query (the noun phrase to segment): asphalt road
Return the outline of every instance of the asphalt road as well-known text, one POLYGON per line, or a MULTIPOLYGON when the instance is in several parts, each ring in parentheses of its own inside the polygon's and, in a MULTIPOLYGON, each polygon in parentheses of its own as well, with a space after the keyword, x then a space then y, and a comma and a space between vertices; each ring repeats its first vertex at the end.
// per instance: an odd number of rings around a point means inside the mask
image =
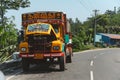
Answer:
POLYGON ((75 54, 72 59, 73 59, 73 62, 71 63, 66 64, 66 70, 63 72, 59 71, 58 68, 59 67, 48 68, 50 69, 40 67, 39 65, 37 66, 33 66, 29 72, 25 73, 20 69, 14 69, 14 71, 12 73, 6 74, 6 80, 120 80, 120 50, 119 48, 113 49, 109 48, 107 49, 97 50, 93 50, 82 52, 73 53, 75 54))

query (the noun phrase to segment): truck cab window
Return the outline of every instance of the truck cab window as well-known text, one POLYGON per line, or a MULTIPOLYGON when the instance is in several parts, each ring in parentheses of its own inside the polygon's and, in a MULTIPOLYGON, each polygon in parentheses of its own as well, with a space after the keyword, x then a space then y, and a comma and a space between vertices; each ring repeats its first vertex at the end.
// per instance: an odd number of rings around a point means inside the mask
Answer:
POLYGON ((28 29, 28 31, 33 31, 34 30, 33 26, 29 26, 28 29))
POLYGON ((31 32, 37 31, 46 32, 49 30, 49 25, 47 24, 36 24, 28 26, 28 31, 31 32))
POLYGON ((52 25, 55 32, 58 33, 59 33, 59 27, 58 26, 60 25, 54 24, 52 25))

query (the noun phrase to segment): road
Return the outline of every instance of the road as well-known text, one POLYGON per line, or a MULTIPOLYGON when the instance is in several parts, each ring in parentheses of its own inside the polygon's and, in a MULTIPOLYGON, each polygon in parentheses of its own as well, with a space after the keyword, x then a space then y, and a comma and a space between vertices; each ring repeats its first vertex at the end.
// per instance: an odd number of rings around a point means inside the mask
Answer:
POLYGON ((14 73, 6 74, 6 80, 120 80, 120 49, 118 48, 106 48, 108 49, 97 50, 93 50, 81 52, 74 53, 75 55, 73 57, 73 62, 71 63, 66 64, 66 70, 63 72, 59 71, 57 67, 53 68, 45 69, 40 69, 40 66, 33 66, 29 72, 25 73, 20 69, 18 70, 19 69, 14 70, 14 73))

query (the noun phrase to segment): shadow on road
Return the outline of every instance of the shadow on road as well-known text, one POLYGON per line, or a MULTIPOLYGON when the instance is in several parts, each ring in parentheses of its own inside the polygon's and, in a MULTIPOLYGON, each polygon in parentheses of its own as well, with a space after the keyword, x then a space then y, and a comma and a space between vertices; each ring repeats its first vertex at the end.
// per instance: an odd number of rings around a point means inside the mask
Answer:
POLYGON ((45 73, 57 72, 61 72, 59 69, 59 67, 54 65, 55 66, 43 66, 39 65, 35 65, 33 66, 28 70, 30 71, 24 72, 22 73, 25 74, 32 74, 45 73))

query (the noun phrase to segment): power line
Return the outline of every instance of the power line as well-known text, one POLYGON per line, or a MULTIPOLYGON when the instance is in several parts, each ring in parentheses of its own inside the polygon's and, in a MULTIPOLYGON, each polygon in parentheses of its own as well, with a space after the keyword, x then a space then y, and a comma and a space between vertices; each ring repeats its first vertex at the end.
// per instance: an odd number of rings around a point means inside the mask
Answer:
POLYGON ((83 1, 86 5, 88 8, 93 10, 94 6, 93 8, 93 2, 92 2, 89 0, 85 1, 87 0, 83 0, 83 1))
POLYGON ((91 12, 88 7, 87 8, 85 4, 82 4, 84 3, 80 0, 79 1, 79 3, 89 12, 91 12))

